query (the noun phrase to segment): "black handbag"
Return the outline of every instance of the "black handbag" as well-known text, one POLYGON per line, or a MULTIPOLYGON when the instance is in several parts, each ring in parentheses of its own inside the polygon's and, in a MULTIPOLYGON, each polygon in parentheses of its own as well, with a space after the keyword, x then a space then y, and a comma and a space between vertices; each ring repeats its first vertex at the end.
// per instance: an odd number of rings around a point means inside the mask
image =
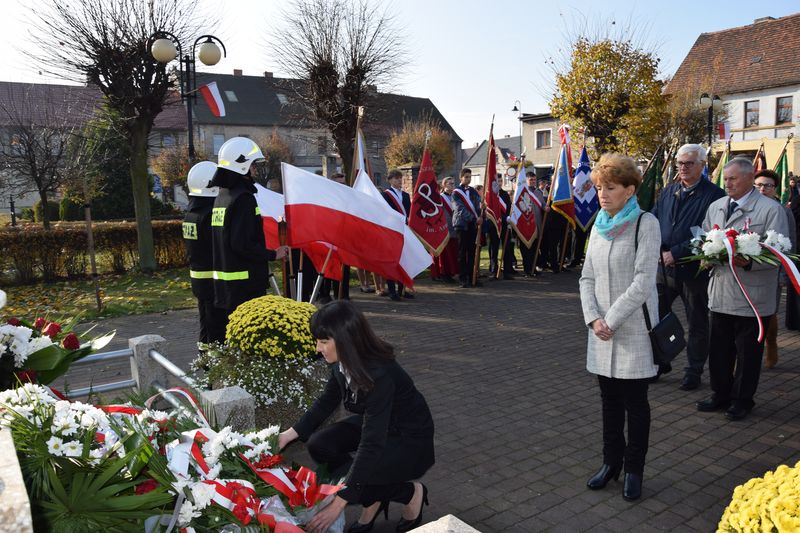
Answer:
MULTIPOLYGON (((670 364, 675 357, 683 350, 686 344, 684 330, 678 318, 674 313, 670 312, 661 319, 655 326, 651 326, 650 315, 645 301, 642 306, 646 325, 649 335, 652 348, 654 363, 659 366, 664 366, 670 364)), ((639 228, 643 213, 638 217, 635 236, 635 251, 638 250, 638 242, 639 228)))

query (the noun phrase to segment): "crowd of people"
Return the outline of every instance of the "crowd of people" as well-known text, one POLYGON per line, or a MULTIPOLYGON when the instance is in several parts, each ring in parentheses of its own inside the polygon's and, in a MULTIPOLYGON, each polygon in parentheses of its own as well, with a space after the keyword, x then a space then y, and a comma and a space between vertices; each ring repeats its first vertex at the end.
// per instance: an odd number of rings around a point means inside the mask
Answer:
MULTIPOLYGON (((778 267, 737 256, 734 269, 693 259, 692 238, 713 228, 746 228, 763 236, 769 229, 790 238, 795 250, 800 196, 797 183, 791 183, 790 202, 783 207, 776 197, 780 179, 773 171, 756 172, 750 159, 734 158, 723 167, 724 190, 702 177, 708 154, 702 146, 688 143, 677 150, 677 179, 662 190, 651 213, 642 211, 636 197, 643 175, 631 157, 604 153, 591 172, 601 208, 588 235, 573 234, 571 265, 583 264, 579 284, 584 322, 588 330, 586 369, 597 376, 602 408, 602 467, 586 482, 589 489, 600 490, 624 471, 622 497, 631 501, 641 497, 650 427, 649 386, 673 368, 655 363, 649 330, 669 313, 679 296, 684 305, 688 338, 681 390, 699 388, 707 361, 712 395, 696 404, 698 412, 722 411, 731 422, 747 417, 753 408, 766 345, 765 367, 777 365, 777 313, 782 285, 778 267), (759 340, 760 322, 767 325, 764 342, 759 340)), ((433 420, 424 399, 395 360, 392 346, 376 336, 361 312, 348 302, 346 276, 339 286, 331 279, 323 285, 323 299, 310 324, 319 351, 332 368, 326 391, 294 426, 280 434, 281 448, 297 438, 306 441, 311 456, 345 478, 346 488, 309 525, 324 531, 349 502, 363 505, 361 516, 348 531, 367 532, 392 501, 403 504, 399 532, 419 525, 428 489, 417 481, 434 463, 433 420), (341 402, 352 415, 331 425, 322 425, 341 402)), ((184 224, 193 288, 198 299, 203 343, 223 339, 226 316, 242 302, 267 293, 269 261, 291 253, 285 248, 266 250, 250 167, 262 154, 251 140, 237 137, 221 147, 219 164, 199 164, 189 173, 190 204, 184 224)), ((471 170, 463 169, 457 185, 451 176, 441 182, 450 240, 431 265, 431 278, 469 288, 482 285, 475 278, 476 249, 486 242, 492 277, 512 279, 517 268, 510 225, 511 195, 501 195, 507 209, 498 226, 485 221, 481 187, 471 187, 471 170)), ((519 246, 524 276, 534 276, 546 266, 556 273, 562 269, 565 232, 561 216, 551 216, 545 224, 547 190, 540 189, 533 172, 526 179, 541 243, 519 246), (534 264, 536 251, 541 251, 542 267, 534 264)), ((361 292, 383 294, 394 300, 415 297, 408 287, 357 269, 361 292)), ((388 175, 389 186, 381 193, 388 204, 407 218, 411 208, 410 194, 401 190, 402 175, 395 170, 388 175)), ((800 329, 798 298, 788 290, 786 328, 800 329)), ((330 179, 345 181, 339 173, 330 179)))

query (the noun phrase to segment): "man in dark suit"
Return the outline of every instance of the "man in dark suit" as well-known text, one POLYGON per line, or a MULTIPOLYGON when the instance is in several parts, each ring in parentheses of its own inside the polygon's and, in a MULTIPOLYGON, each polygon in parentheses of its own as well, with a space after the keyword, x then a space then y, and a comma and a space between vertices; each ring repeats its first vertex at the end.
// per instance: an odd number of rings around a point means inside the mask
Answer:
MULTIPOLYGON (((470 186, 472 177, 470 169, 465 168, 461 170, 459 186, 454 189, 453 194, 454 203, 453 222, 459 241, 458 261, 459 265, 459 279, 462 288, 470 288, 474 266, 476 238, 483 222, 481 215, 481 199, 477 191, 470 186)), ((477 287, 481 285, 480 281, 476 283, 477 287)))
MULTIPOLYGON (((382 192, 383 197, 391 207, 403 215, 407 224, 411 205, 411 199, 409 194, 401 189, 403 176, 401 171, 396 169, 389 172, 387 179, 389 187, 382 192)), ((410 292, 406 292, 402 284, 393 280, 387 280, 387 286, 390 298, 395 301, 399 301, 401 297, 412 298, 415 296, 410 292)))
MULTIPOLYGON (((701 176, 706 159, 706 150, 698 144, 686 144, 678 149, 677 160, 679 181, 669 185, 662 191, 652 212, 659 221, 662 236, 661 263, 657 280, 659 295, 659 314, 661 318, 670 311, 672 303, 679 295, 683 301, 688 323, 687 363, 680 390, 693 390, 699 387, 704 366, 708 357, 709 343, 708 287, 709 279, 708 271, 699 271, 699 261, 688 263, 677 263, 683 258, 693 254, 689 244, 692 237, 691 228, 700 226, 711 203, 724 196, 723 190, 701 176)), ((659 369, 660 374, 670 371, 672 367, 659 369)))

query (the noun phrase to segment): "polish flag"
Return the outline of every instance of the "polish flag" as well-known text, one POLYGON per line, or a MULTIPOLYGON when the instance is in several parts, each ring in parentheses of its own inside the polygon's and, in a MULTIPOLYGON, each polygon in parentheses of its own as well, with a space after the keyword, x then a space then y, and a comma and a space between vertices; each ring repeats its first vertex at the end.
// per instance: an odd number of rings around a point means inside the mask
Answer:
MULTIPOLYGON (((390 207, 375 188, 375 196, 308 172, 282 162, 282 171, 286 216, 288 223, 288 242, 290 246, 301 247, 316 241, 326 242, 335 247, 341 261, 345 264, 371 271, 390 279, 394 279, 413 286, 413 278, 431 263, 430 257, 416 238, 411 235, 412 241, 422 250, 427 262, 421 268, 406 251, 408 240, 404 218, 390 207)), ((361 182, 366 174, 360 171, 361 182)), ((414 251, 411 243, 409 251, 414 251)), ((372 184, 367 176, 366 181, 372 184)))
MULTIPOLYGON (((274 250, 279 247, 279 222, 285 220, 284 198, 282 194, 267 189, 259 184, 255 184, 256 190, 256 200, 260 211, 267 248, 274 250)), ((337 252, 336 247, 324 242, 313 242, 301 247, 303 251, 310 259, 318 272, 322 272, 324 277, 341 281, 342 274, 342 264, 337 252), (322 271, 329 249, 333 251, 324 272, 322 271)))
POLYGON ((200 87, 199 90, 212 113, 216 117, 223 117, 226 115, 224 103, 218 88, 216 81, 214 81, 200 87))

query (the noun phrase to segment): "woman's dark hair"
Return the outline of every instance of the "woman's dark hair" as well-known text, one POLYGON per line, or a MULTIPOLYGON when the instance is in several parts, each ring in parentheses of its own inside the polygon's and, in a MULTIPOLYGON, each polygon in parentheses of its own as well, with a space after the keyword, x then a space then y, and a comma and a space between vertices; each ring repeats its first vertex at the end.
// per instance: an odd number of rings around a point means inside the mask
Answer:
POLYGON ((358 390, 365 391, 371 390, 373 383, 366 369, 366 363, 372 360, 395 360, 394 348, 375 334, 364 315, 351 302, 344 300, 336 300, 318 309, 310 318, 310 330, 315 339, 332 339, 335 343, 339 361, 350 376, 352 385, 358 390))

